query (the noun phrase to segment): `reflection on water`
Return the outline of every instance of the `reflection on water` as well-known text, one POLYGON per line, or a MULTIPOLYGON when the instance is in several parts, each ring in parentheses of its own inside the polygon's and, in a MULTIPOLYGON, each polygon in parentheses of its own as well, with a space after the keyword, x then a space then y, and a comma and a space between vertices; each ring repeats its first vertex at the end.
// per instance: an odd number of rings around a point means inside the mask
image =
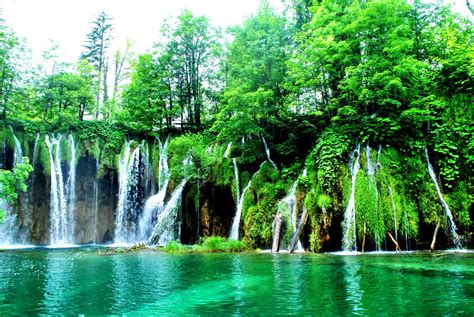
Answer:
POLYGON ((362 307, 362 300, 364 292, 361 288, 361 278, 360 273, 361 267, 359 257, 351 256, 343 258, 344 266, 344 280, 346 284, 347 297, 346 300, 352 309, 351 314, 358 315, 364 315, 364 310, 362 307))
POLYGON ((244 295, 245 297, 245 282, 242 269, 242 263, 240 255, 234 256, 231 262, 232 266, 232 287, 234 295, 234 302, 236 306, 235 313, 239 314, 242 313, 241 308, 245 306, 244 295))
POLYGON ((235 314, 258 315, 280 314, 305 315, 474 315, 474 307, 471 302, 474 297, 474 254, 417 254, 401 255, 389 254, 354 256, 319 255, 303 254, 167 254, 148 251, 107 256, 100 255, 95 249, 51 250, 36 250, 10 251, 0 253, 0 315, 119 315, 123 314, 138 315, 224 315, 235 314))
POLYGON ((45 296, 43 302, 43 304, 48 313, 57 315, 61 313, 63 304, 73 297, 72 279, 71 281, 74 268, 74 255, 71 259, 66 257, 61 252, 52 252, 48 254, 46 261, 47 263, 46 283, 44 292, 45 296))

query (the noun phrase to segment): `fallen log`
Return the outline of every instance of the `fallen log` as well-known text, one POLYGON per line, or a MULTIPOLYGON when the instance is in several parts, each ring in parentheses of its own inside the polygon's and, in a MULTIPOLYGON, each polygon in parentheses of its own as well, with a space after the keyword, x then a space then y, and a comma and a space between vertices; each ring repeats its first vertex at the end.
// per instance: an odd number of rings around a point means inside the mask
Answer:
POLYGON ((399 246, 398 242, 394 238, 390 232, 388 232, 388 234, 394 244, 395 244, 396 252, 401 252, 401 248, 399 246))
POLYGON ((435 229, 432 240, 430 248, 430 252, 433 252, 435 248, 436 239, 437 235, 440 225, 440 221, 439 221, 435 229))
POLYGON ((272 252, 275 253, 279 252, 281 235, 282 223, 283 221, 282 216, 279 212, 275 217, 275 225, 272 248, 272 252))
POLYGON ((290 253, 294 253, 294 250, 302 233, 304 227, 307 221, 308 217, 308 213, 306 208, 303 208, 303 212, 300 218, 299 224, 295 233, 292 238, 290 243, 289 250, 290 253))

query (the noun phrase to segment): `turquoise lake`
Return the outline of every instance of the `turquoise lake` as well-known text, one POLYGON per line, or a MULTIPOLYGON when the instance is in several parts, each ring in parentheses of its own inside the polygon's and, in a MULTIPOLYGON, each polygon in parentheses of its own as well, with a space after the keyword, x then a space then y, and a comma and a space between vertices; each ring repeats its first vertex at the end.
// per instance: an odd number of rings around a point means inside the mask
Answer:
POLYGON ((139 315, 181 315, 185 314, 222 315, 235 314, 258 315, 396 315, 463 315, 474 316, 474 253, 448 253, 370 254, 354 256, 347 256, 328 254, 285 254, 253 253, 229 254, 171 254, 149 251, 103 256, 95 247, 59 250, 45 249, 13 250, 0 252, 0 315, 53 315, 57 314, 74 315, 105 315, 116 314, 139 315))

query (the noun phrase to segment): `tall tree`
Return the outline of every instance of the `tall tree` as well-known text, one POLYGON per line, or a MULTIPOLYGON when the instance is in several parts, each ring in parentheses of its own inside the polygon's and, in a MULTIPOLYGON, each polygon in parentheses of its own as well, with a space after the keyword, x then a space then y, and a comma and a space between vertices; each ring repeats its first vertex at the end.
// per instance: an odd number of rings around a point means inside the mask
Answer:
POLYGON ((19 86, 21 79, 21 73, 22 69, 21 64, 25 62, 25 49, 23 44, 12 30, 1 21, 0 22, 0 115, 5 119, 11 107, 12 98, 19 86))
POLYGON ((228 69, 228 78, 224 92, 223 101, 224 105, 213 128, 224 138, 236 141, 245 135, 261 135, 266 124, 279 121, 282 108, 287 92, 284 84, 286 79, 287 69, 286 65, 288 57, 289 37, 285 19, 277 15, 267 2, 260 6, 258 13, 245 21, 242 27, 235 27, 232 31, 235 40, 230 45, 227 59, 228 69))
POLYGON ((90 62, 95 68, 97 72, 96 85, 96 105, 95 116, 97 120, 101 113, 103 105, 107 102, 108 98, 107 85, 107 74, 109 69, 108 60, 108 51, 112 38, 112 34, 113 26, 111 22, 112 20, 103 10, 92 23, 92 28, 90 32, 86 37, 86 42, 84 46, 85 50, 80 57, 90 62), (102 101, 101 98, 101 93, 102 95, 102 101))
POLYGON ((163 29, 167 43, 164 51, 172 52, 174 56, 170 61, 175 69, 176 86, 181 103, 188 116, 188 123, 199 130, 202 124, 203 98, 203 85, 209 72, 214 57, 213 53, 217 44, 216 37, 216 32, 211 28, 208 18, 201 16, 195 17, 190 11, 186 10, 177 18, 176 25, 166 24, 163 29))

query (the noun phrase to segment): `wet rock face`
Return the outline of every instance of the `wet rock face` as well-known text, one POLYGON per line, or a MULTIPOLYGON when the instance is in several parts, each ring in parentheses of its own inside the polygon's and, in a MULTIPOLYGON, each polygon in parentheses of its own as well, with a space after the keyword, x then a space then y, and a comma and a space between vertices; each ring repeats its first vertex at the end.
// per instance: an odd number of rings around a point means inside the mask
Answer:
POLYGON ((107 171, 105 175, 96 182, 96 160, 90 156, 80 157, 77 166, 76 193, 77 197, 75 215, 76 222, 75 231, 76 243, 93 243, 91 242, 101 243, 110 242, 113 236, 114 222, 114 216, 118 189, 116 176, 112 171, 107 171), (95 186, 98 186, 96 198, 95 186))
POLYGON ((186 187, 183 193, 182 210, 181 242, 186 244, 196 242, 199 237, 218 236, 227 237, 230 229, 235 212, 236 205, 230 188, 216 185, 207 182, 200 184, 199 189, 197 184, 193 184, 186 187), (199 201, 199 207, 195 204, 199 201))
MULTIPOLYGON (((111 242, 113 237, 114 223, 114 218, 118 187, 116 174, 111 171, 106 171, 105 175, 98 180, 97 203, 97 209, 96 206, 95 184, 96 178, 96 162, 94 158, 90 156, 83 156, 78 159, 76 177, 76 200, 74 213, 75 217, 75 243, 80 244, 96 242, 101 243, 111 242)), ((25 222, 26 216, 20 217, 21 221, 20 225, 26 228, 29 242, 36 244, 49 244, 50 236, 50 197, 51 179, 49 175, 45 175, 42 164, 37 163, 34 169, 34 173, 30 179, 28 196, 28 200, 22 199, 22 203, 28 203, 28 208, 31 218, 29 227, 25 222)), ((67 170, 65 165, 63 171, 67 170)))

